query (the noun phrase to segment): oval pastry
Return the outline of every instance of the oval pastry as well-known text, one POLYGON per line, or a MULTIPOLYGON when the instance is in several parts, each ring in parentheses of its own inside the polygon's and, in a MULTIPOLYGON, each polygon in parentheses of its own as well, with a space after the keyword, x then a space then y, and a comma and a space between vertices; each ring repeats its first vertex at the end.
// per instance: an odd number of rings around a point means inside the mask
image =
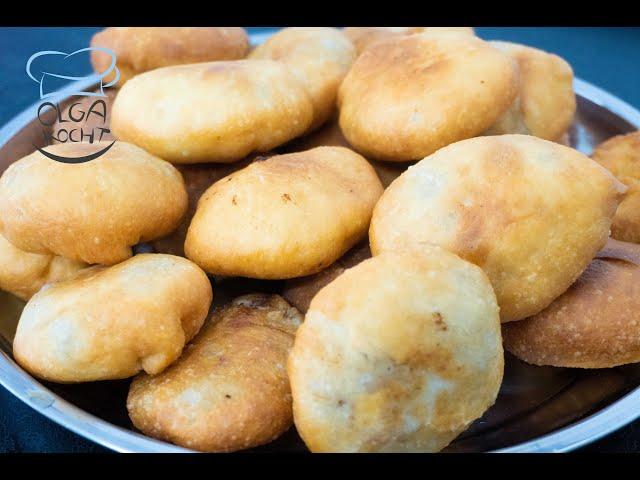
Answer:
POLYGON ((293 342, 295 332, 302 319, 300 313, 277 295, 254 294, 240 297, 213 314, 179 360, 161 374, 152 376, 141 374, 133 380, 127 401, 128 412, 134 425, 147 435, 200 451, 225 452, 250 448, 270 442, 286 431, 292 424, 291 392, 286 372, 286 359, 293 342))
POLYGON ((640 130, 627 134, 614 137, 597 146, 593 153, 592 158, 613 173, 628 189, 616 212, 611 229, 611 236, 616 239, 631 242, 640 243, 640 130))
POLYGON ((483 268, 492 282, 497 296, 503 322, 522 319, 539 312, 567 289, 578 277, 607 240, 612 218, 625 188, 605 169, 576 150, 530 136, 504 135, 465 140, 442 149, 410 168, 387 189, 377 205, 372 219, 369 236, 373 254, 429 244, 438 245, 483 268))
POLYGON ((508 110, 486 133, 490 135, 516 133, 533 135, 548 140, 560 142, 572 123, 576 108, 576 99, 573 87, 573 72, 571 66, 559 56, 534 48, 509 42, 491 41, 492 45, 509 55, 517 62, 519 70, 519 94, 508 110))
POLYGON ((156 375, 179 357, 184 346, 198 331, 204 322, 212 300, 211 286, 206 274, 190 261, 180 257, 158 254, 143 254, 111 267, 92 267, 78 274, 72 279, 49 285, 32 297, 23 310, 13 344, 13 353, 17 362, 32 374, 46 380, 64 383, 95 381, 130 377, 142 370, 156 375))
POLYGON ((68 279, 87 266, 87 264, 57 256, 44 254, 36 254, 24 251, 17 248, 0 235, 0 289, 9 292, 26 301, 47 283, 68 279))
MULTIPOLYGON (((29 252, 60 255, 70 259, 93 264, 114 264, 130 257, 132 245, 166 235, 177 227, 187 208, 187 195, 181 175, 171 164, 149 154, 136 146, 118 141, 99 158, 84 163, 74 164, 63 163, 46 158, 42 153, 36 152, 10 165, 0 179, 0 232, 16 247, 29 252)), ((77 157, 93 153, 108 146, 109 142, 92 143, 66 143, 46 147, 45 151, 65 157, 77 157)))
MULTIPOLYGON (((151 70, 168 66, 222 60, 232 60, 244 58, 249 50, 249 40, 246 31, 239 27, 109 27, 95 34, 91 41, 91 47, 102 47, 110 49, 115 55, 120 73, 120 78, 116 86, 121 87, 135 75, 151 70)), ((91 62, 96 72, 103 72, 108 69, 112 60, 111 56, 98 50, 92 50, 91 55, 91 62)), ((113 73, 104 79, 105 83, 114 80, 113 73)))
POLYGON ((214 62, 162 68, 139 75, 127 83, 120 91, 114 104, 111 123, 112 130, 116 138, 133 143, 158 156, 173 163, 195 163, 208 162, 225 163, 240 160, 252 152, 266 152, 308 131, 314 116, 313 104, 305 88, 290 70, 282 63, 270 60, 239 60, 226 62, 214 62))
POLYGON ((217 182, 202 195, 188 231, 185 246, 186 255, 208 272, 215 275, 240 276, 263 279, 284 279, 313 274, 327 267, 365 236, 374 206, 382 192, 382 186, 374 170, 364 158, 352 151, 342 147, 320 147, 308 151, 276 156, 257 162, 217 182))
POLYGON ((532 317, 516 323, 505 325, 503 331, 505 348, 521 359, 531 364, 576 368, 609 368, 630 363, 640 362, 640 245, 610 240, 577 281, 562 295, 543 311, 532 317))
POLYGON ((476 37, 464 35, 435 35, 426 33, 397 38, 372 45, 358 58, 344 80, 339 91, 340 126, 349 143, 358 151, 369 158, 391 161, 409 161, 418 160, 451 143, 481 134, 504 113, 516 97, 518 88, 517 66, 509 56, 476 37))
POLYGON ((443 448, 494 403, 502 380, 504 363, 497 302, 489 282, 481 269, 437 247, 426 247, 422 252, 384 253, 347 270, 316 295, 297 334, 288 364, 293 398, 294 419, 298 431, 312 452, 435 452, 443 448))
POLYGON ((356 57, 356 50, 347 37, 339 29, 326 27, 292 27, 280 30, 251 52, 249 58, 278 60, 285 64, 307 89, 313 102, 314 110, 314 118, 310 129, 315 129, 326 121, 331 115, 335 109, 337 92, 340 85, 356 57))

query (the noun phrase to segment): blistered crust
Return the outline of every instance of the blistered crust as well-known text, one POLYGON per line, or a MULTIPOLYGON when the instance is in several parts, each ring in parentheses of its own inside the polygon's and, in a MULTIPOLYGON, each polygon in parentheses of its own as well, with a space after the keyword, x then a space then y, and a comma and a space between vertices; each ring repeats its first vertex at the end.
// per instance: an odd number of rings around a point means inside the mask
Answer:
POLYGON ((442 449, 495 402, 503 372, 503 357, 498 310, 495 297, 488 280, 480 269, 441 249, 429 248, 420 253, 386 253, 365 261, 346 271, 316 295, 297 334, 288 364, 293 396, 294 419, 298 432, 313 452, 432 452, 442 449))
POLYGON ((364 158, 352 151, 342 147, 320 147, 308 151, 276 156, 257 162, 217 182, 202 195, 188 231, 185 246, 186 255, 208 272, 216 275, 271 279, 284 279, 313 274, 327 267, 365 236, 374 206, 382 192, 382 186, 374 170, 364 158))
POLYGON ((207 162, 226 163, 239 160, 254 152, 266 152, 306 132, 313 121, 314 108, 310 97, 304 86, 284 64, 274 60, 248 60, 224 61, 167 67, 141 74, 130 81, 120 90, 113 107, 111 126, 116 138, 133 143, 162 158, 174 163, 198 163, 207 162))
POLYGON ((241 450, 270 442, 286 431, 292 424, 291 394, 285 367, 296 329, 303 319, 300 313, 278 296, 254 294, 237 298, 230 304, 214 312, 200 333, 186 349, 182 357, 163 373, 155 376, 140 374, 132 383, 127 402, 129 414, 135 426, 147 435, 169 441, 188 448, 213 452, 241 450))
POLYGON ((143 254, 111 267, 93 267, 85 270, 69 280, 48 285, 31 298, 23 310, 13 344, 13 356, 21 366, 37 377, 54 382, 68 383, 127 378, 143 370, 151 374, 158 374, 179 357, 184 346, 200 329, 208 312, 212 299, 211 285, 205 273, 194 264, 184 258, 159 254, 143 254))
MULTIPOLYGON (((117 84, 118 88, 122 86, 135 75, 151 70, 168 66, 222 60, 234 60, 244 58, 249 50, 249 40, 246 31, 240 27, 109 27, 92 36, 91 46, 109 48, 116 56, 116 64, 120 71, 120 79, 117 84)), ((91 61, 95 71, 101 73, 108 69, 112 60, 111 56, 98 50, 92 50, 91 61)), ((104 83, 113 81, 114 77, 112 73, 105 78, 104 83)))
POLYGON ((503 322, 517 320, 539 313, 574 282, 607 240, 613 215, 624 192, 624 186, 604 168, 575 150, 530 136, 504 135, 470 139, 446 147, 411 167, 386 190, 375 209, 369 234, 373 254, 428 244, 436 244, 483 268, 491 280, 497 296, 503 322))

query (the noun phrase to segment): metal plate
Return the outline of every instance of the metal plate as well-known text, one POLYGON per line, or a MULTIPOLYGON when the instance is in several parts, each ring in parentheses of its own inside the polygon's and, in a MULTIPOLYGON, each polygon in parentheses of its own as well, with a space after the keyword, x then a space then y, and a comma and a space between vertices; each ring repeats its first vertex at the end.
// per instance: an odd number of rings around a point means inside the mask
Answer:
MULTIPOLYGON (((496 404, 445 450, 455 452, 558 452, 572 450, 612 432, 640 416, 640 364, 601 370, 585 370, 530 366, 507 354, 504 381, 496 404)), ((125 404, 129 380, 98 382, 74 385, 60 385, 38 381, 23 371, 12 359, 11 343, 23 302, 8 294, 0 291, 0 383, 20 399, 50 419, 82 436, 111 449, 122 452, 184 452, 188 450, 163 442, 151 439, 135 432, 127 415, 125 404)), ((592 152, 593 146, 612 136, 640 129, 640 112, 608 93, 576 78, 575 87, 578 97, 578 110, 570 135, 571 145, 588 155, 592 152)), ((35 150, 34 144, 42 146, 42 130, 36 118, 37 106, 33 106, 0 130, 0 174, 10 163, 35 150)), ((216 302, 248 291, 278 291, 281 282, 269 282, 229 280, 216 286, 216 302)), ((305 451, 304 445, 293 428, 288 433, 269 445, 255 449, 261 451, 305 451)), ((65 100, 71 88, 59 93, 58 99, 65 100)), ((259 43, 263 38, 253 37, 253 43, 259 43)), ((72 88, 87 87, 76 83, 72 88)))

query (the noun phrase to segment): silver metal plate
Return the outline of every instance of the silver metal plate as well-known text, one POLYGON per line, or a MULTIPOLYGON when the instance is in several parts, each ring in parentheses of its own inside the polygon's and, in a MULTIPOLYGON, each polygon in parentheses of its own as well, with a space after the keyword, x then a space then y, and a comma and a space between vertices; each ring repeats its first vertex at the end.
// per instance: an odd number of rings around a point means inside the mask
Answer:
MULTIPOLYGON (((640 416, 640 364, 601 370, 584 370, 528 366, 507 353, 504 381, 496 404, 445 450, 455 452, 559 452, 572 450, 612 432, 640 416)), ((26 373, 13 361, 11 351, 12 338, 23 304, 19 299, 0 291, 0 384, 37 411, 76 433, 108 448, 122 452, 184 452, 188 450, 146 437, 134 431, 126 411, 125 402, 129 380, 69 385, 60 385, 38 381, 26 373)), ((612 95, 577 78, 574 85, 578 96, 578 110, 570 135, 571 145, 588 155, 592 152, 593 146, 612 136, 640 129, 640 112, 612 95)), ((0 174, 11 163, 35 150, 34 144, 42 147, 42 130, 36 118, 37 106, 32 106, 0 130, 0 174)), ((279 291, 280 282, 269 282, 229 280, 216 287, 217 300, 252 291, 279 291)), ((293 429, 275 442, 255 450, 268 451, 305 451, 304 444, 293 429)), ((71 89, 67 89, 58 96, 63 101, 71 89)), ((85 88, 90 85, 75 84, 72 89, 85 88)), ((252 43, 259 43, 260 39, 254 38, 252 43)))

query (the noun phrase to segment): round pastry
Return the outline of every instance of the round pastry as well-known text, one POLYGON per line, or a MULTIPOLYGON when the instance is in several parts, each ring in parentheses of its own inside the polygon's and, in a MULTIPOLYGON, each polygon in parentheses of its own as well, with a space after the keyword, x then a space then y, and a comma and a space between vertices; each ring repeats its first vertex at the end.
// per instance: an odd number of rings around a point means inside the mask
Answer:
POLYGON ((611 230, 612 237, 616 239, 631 242, 640 243, 640 130, 626 135, 620 135, 612 138, 597 146, 591 157, 610 171, 623 183, 628 187, 627 193, 616 211, 611 230))
POLYGON ((229 164, 210 164, 176 165, 183 177, 188 195, 188 208, 178 228, 167 236, 150 242, 154 252, 185 256, 184 245, 188 228, 195 213, 199 199, 206 190, 217 181, 247 166, 254 161, 260 161, 272 155, 268 154, 257 156, 250 156, 243 160, 229 164))
MULTIPOLYGON (((82 163, 70 164, 52 160, 37 151, 10 165, 0 179, 0 231, 12 244, 25 251, 48 255, 52 254, 87 263, 114 264, 131 257, 133 245, 166 235, 177 227, 187 208, 187 196, 182 176, 172 165, 133 145, 118 141, 105 153, 96 159, 82 163)), ((91 143, 68 143, 55 145, 45 148, 46 152, 65 157, 77 157, 93 153, 108 146, 109 142, 91 143)))
POLYGON ((31 298, 24 309, 19 322, 13 346, 14 357, 20 365, 35 376, 51 381, 65 383, 127 378, 143 370, 151 374, 158 374, 179 357, 184 346, 198 331, 206 318, 212 299, 211 285, 205 273, 185 258, 159 254, 141 254, 112 267, 91 267, 79 273, 72 279, 48 285, 31 298))
POLYGON ((325 122, 335 110, 337 92, 340 85, 356 57, 356 50, 347 37, 339 29, 326 27, 291 27, 279 31, 251 52, 249 58, 277 60, 283 62, 301 82, 309 93, 313 102, 314 112, 313 120, 310 129, 315 129, 325 122))
POLYGON ((367 260, 348 270, 320 291, 314 298, 296 337, 288 362, 288 371, 291 383, 295 426, 312 452, 435 452, 441 450, 494 403, 502 380, 504 362, 497 302, 489 282, 481 269, 437 247, 428 247, 419 252, 388 252, 367 260))
POLYGON ((383 190, 376 173, 364 158, 348 149, 340 147, 320 147, 308 151, 276 156, 257 162, 217 182, 202 195, 188 231, 185 246, 186 255, 208 272, 215 275, 236 276, 264 279, 283 279, 309 275, 323 270, 365 237, 374 206, 383 190))
MULTIPOLYGON (((291 142, 282 149, 285 153, 307 150, 320 146, 340 146, 353 149, 343 135, 337 120, 335 119, 328 122, 320 128, 306 136, 298 138, 291 142)), ((393 180, 403 173, 411 163, 404 162, 403 163, 368 160, 375 170, 384 188, 391 184, 393 180)))
MULTIPOLYGON (((91 47, 102 47, 110 49, 116 56, 120 77, 117 86, 121 87, 134 76, 147 71, 167 66, 223 60, 234 60, 244 58, 249 51, 249 40, 246 31, 239 27, 109 27, 95 34, 91 41, 91 47)), ((111 56, 98 50, 92 50, 91 55, 91 62, 96 72, 104 72, 109 66, 112 60, 111 56)), ((115 73, 104 78, 105 83, 113 80, 115 73)))
POLYGON ((30 253, 17 248, 0 235, 0 289, 7 291, 24 300, 28 300, 47 283, 68 279, 87 266, 85 263, 67 259, 59 256, 30 253))
POLYGON ((368 242, 365 241, 355 246, 327 268, 319 273, 309 276, 291 279, 285 282, 282 294, 285 299, 302 312, 306 313, 313 298, 321 289, 343 273, 346 269, 350 268, 371 257, 368 242))
POLYGON ((640 362, 640 245, 610 240, 604 250, 600 252, 577 281, 548 307, 533 317, 504 326, 503 332, 505 348, 521 359, 532 364, 576 368, 608 368, 626 364, 640 362))
POLYGON ((410 168, 387 189, 375 208, 369 234, 373 254, 428 244, 436 244, 483 268, 491 280, 497 296, 503 322, 522 319, 540 312, 574 282, 607 240, 613 215, 625 189, 608 171, 576 150, 531 136, 504 135, 480 137, 459 142, 442 149, 410 168))
POLYGON ((501 117, 516 97, 518 89, 518 73, 516 63, 507 55, 478 38, 465 35, 447 35, 416 34, 378 43, 367 49, 356 61, 343 82, 339 92, 340 126, 347 140, 360 152, 369 158, 398 162, 418 160, 453 142, 481 134, 501 117))
POLYGON ((265 152, 307 131, 313 119, 314 109, 311 99, 305 88, 284 64, 270 60, 239 60, 228 62, 214 62, 162 68, 139 75, 127 83, 120 91, 114 104, 111 126, 116 138, 133 143, 162 158, 174 163, 226 163, 240 160, 252 152, 265 152))
POLYGON ((292 424, 291 392, 286 371, 286 360, 302 317, 298 311, 276 295, 254 294, 237 298, 230 304, 214 313, 178 361, 161 374, 153 376, 141 374, 132 381, 127 402, 128 411, 133 424, 145 434, 189 448, 211 452, 226 452, 250 448, 270 442, 290 428, 292 424))
POLYGON ((559 56, 527 46, 506 42, 492 41, 492 45, 509 55, 517 62, 519 70, 519 94, 505 114, 484 133, 491 135, 514 133, 533 135, 547 140, 558 141, 571 125, 576 109, 576 99, 573 87, 573 72, 571 66, 559 56))
POLYGON ((350 39, 355 46, 359 55, 371 45, 396 37, 405 36, 416 33, 430 32, 437 33, 449 33, 453 32, 465 35, 474 36, 474 29, 471 27, 346 27, 343 31, 346 36, 350 39))
POLYGON ((87 96, 78 98, 74 97, 64 105, 63 115, 56 120, 52 127, 51 135, 54 142, 62 143, 82 141, 91 143, 103 141, 111 141, 116 140, 110 130, 110 120, 112 107, 117 91, 113 88, 106 88, 102 97, 87 96))

